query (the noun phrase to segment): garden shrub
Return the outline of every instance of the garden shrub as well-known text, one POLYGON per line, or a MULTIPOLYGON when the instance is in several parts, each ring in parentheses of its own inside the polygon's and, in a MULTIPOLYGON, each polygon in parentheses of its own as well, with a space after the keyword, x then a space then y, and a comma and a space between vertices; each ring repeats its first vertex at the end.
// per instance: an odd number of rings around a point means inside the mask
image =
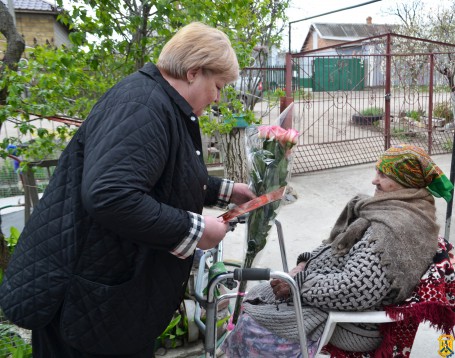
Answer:
POLYGON ((448 122, 454 119, 451 102, 449 101, 444 101, 442 102, 436 103, 433 108, 433 117, 445 119, 447 123, 448 122))

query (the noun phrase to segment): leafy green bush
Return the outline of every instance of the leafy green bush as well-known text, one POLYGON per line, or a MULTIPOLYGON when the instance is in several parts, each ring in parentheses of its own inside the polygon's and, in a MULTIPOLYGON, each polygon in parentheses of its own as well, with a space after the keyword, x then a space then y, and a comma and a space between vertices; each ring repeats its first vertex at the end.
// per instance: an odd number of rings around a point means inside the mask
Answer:
POLYGON ((183 341, 184 337, 188 334, 188 324, 183 320, 182 322, 182 316, 181 312, 176 311, 173 318, 163 333, 158 337, 158 342, 159 340, 161 346, 168 348, 173 348, 177 347, 179 340, 183 341))
POLYGON ((406 112, 406 116, 413 119, 414 120, 420 122, 421 116, 422 116, 426 113, 424 111, 420 110, 411 110, 406 112))
POLYGON ((450 140, 446 140, 443 144, 442 142, 442 148, 448 152, 452 151, 453 149, 453 141, 449 139, 450 140))
POLYGON ((452 121, 454 118, 452 108, 450 101, 444 101, 442 102, 436 103, 433 108, 433 117, 441 118, 446 120, 447 121, 452 121))
MULTIPOLYGON (((20 231, 16 228, 11 226, 10 230, 10 234, 8 237, 4 237, 3 239, 8 249, 6 253, 1 254, 5 257, 0 258, 2 263, 6 258, 6 263, 12 254, 18 241, 20 235, 20 231)), ((3 269, 4 268, 0 267, 0 284, 2 283, 4 274, 3 269)), ((2 318, 0 314, 0 322, 2 318)))
MULTIPOLYGON (((242 118, 248 125, 261 122, 256 119, 252 111, 244 109, 244 105, 238 98, 238 92, 231 86, 224 87, 220 96, 220 100, 216 107, 215 113, 203 115, 199 117, 201 130, 204 134, 211 135, 216 132, 223 133, 225 134, 231 132, 232 129, 237 126, 237 122, 238 118, 242 118)), ((213 109, 213 107, 209 109, 209 111, 213 109)))
POLYGON ((10 324, 2 323, 0 326, 0 358, 32 358, 32 346, 21 337, 16 331, 14 325, 10 324))
MULTIPOLYGON (((7 322, 7 320, 2 311, 0 309, 0 358, 28 358, 32 357, 32 346, 21 336, 19 328, 12 324, 7 322)), ((4 262, 5 258, 8 260, 8 258, 13 252, 17 244, 20 234, 19 230, 15 227, 11 227, 9 236, 2 239, 7 248, 6 257, 1 257, 1 262, 4 262)), ((0 269, 0 285, 2 282, 4 273, 3 273, 3 265, 0 269)))

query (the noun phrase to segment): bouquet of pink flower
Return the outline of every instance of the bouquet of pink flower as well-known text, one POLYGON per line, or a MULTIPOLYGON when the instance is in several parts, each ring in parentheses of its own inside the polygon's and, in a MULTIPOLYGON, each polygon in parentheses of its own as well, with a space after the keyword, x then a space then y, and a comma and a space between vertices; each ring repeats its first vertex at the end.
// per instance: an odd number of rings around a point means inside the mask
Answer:
MULTIPOLYGON (((257 127, 246 127, 246 140, 247 170, 249 177, 249 184, 252 191, 258 196, 271 192, 287 185, 291 170, 293 156, 291 149, 297 142, 299 134, 294 128, 286 130, 279 126, 269 126, 264 125, 257 127)), ((246 251, 243 268, 251 268, 256 256, 264 247, 281 201, 275 201, 249 213, 247 222, 246 251)), ((236 323, 241 307, 246 286, 246 281, 242 281, 240 284, 232 322, 236 323)))

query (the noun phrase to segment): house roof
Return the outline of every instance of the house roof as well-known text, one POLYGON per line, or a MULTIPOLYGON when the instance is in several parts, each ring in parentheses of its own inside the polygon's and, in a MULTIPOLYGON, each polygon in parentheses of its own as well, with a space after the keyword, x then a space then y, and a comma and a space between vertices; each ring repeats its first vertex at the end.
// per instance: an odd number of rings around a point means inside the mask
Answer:
POLYGON ((344 40, 349 39, 356 40, 358 39, 370 37, 388 32, 390 27, 387 25, 382 24, 378 24, 340 23, 316 23, 312 25, 322 38, 333 39, 340 39, 344 40))
POLYGON ((317 32, 318 36, 323 39, 342 41, 353 41, 387 33, 391 31, 391 25, 384 24, 352 23, 313 23, 311 25, 302 47, 302 51, 303 51, 310 38, 310 36, 313 32, 317 32))
MULTIPOLYGON (((43 0, 13 0, 15 11, 27 11, 36 12, 34 11, 43 12, 56 12, 56 6, 55 6, 48 2, 43 0)), ((0 0, 1 1, 7 6, 8 6, 8 0, 0 0)))

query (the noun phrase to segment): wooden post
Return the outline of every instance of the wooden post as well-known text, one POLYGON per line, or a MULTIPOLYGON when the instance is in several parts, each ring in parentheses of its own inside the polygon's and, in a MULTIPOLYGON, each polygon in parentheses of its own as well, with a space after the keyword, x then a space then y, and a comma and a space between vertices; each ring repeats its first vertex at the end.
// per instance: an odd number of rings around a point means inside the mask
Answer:
MULTIPOLYGON (((286 85, 285 90, 286 96, 280 98, 280 114, 293 102, 292 91, 292 60, 291 53, 286 53, 286 74, 285 72, 286 85)), ((285 129, 292 128, 293 112, 294 111, 290 111, 286 116, 283 121, 280 125, 285 129)))
POLYGON ((24 214, 24 218, 25 224, 30 217, 32 209, 38 204, 39 199, 37 185, 32 167, 41 167, 48 168, 57 166, 58 160, 56 159, 52 159, 50 160, 45 160, 38 162, 33 162, 29 163, 29 168, 21 173, 21 178, 23 182, 24 187, 25 207, 24 214))

